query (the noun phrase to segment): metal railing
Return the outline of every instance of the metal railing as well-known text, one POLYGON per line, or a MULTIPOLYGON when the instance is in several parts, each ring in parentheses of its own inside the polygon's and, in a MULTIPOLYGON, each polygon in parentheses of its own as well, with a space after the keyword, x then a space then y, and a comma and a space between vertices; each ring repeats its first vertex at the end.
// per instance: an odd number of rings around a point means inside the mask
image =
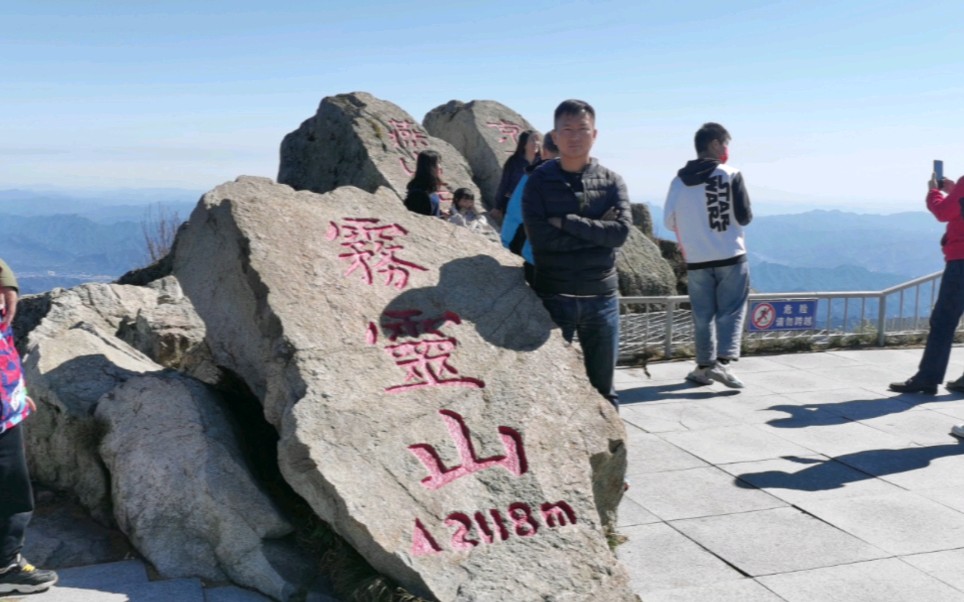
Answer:
MULTIPOLYGON (((936 299, 942 272, 936 272, 881 291, 800 292, 788 293, 751 293, 750 302, 761 300, 791 300, 814 299, 818 301, 814 329, 770 332, 745 332, 744 340, 807 338, 820 340, 857 335, 876 338, 876 345, 885 346, 888 335, 905 335, 926 332, 930 312, 936 299)), ((663 357, 670 358, 679 347, 693 344, 693 330, 688 296, 643 296, 621 297, 621 325, 620 358, 625 359, 641 354, 650 354, 661 347, 663 357)))

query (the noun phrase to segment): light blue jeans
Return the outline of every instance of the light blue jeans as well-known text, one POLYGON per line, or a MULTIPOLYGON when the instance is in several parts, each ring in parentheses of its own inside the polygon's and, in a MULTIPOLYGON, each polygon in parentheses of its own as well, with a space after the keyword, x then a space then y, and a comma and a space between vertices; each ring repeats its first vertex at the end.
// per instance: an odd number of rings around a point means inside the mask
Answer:
POLYGON ((692 311, 697 364, 701 366, 710 366, 719 358, 737 359, 740 354, 740 347, 749 291, 749 270, 747 261, 734 265, 688 270, 688 288, 692 311))

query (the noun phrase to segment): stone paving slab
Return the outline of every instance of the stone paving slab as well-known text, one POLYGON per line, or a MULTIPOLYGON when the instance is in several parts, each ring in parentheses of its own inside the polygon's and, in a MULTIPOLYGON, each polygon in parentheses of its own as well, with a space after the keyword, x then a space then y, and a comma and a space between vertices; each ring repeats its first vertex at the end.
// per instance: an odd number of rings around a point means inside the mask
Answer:
POLYGON ((877 561, 838 566, 808 571, 761 577, 760 582, 788 602, 920 602, 924 601, 943 602, 964 602, 964 593, 897 559, 886 559, 877 561))
POLYGON ((711 466, 709 464, 676 446, 655 435, 647 433, 627 423, 627 445, 630 458, 630 469, 626 472, 630 477, 649 473, 711 466))
POLYGON ((776 458, 791 455, 809 455, 812 451, 775 435, 763 431, 752 425, 740 425, 730 427, 716 428, 694 431, 666 433, 663 437, 668 441, 711 464, 719 464, 776 458))
MULTIPOLYGON (((616 551, 631 573, 635 590, 646 602, 735 600, 838 601, 964 601, 964 445, 948 434, 951 425, 964 421, 964 395, 939 390, 938 396, 896 394, 887 390, 888 383, 905 379, 916 371, 921 348, 844 350, 819 353, 745 357, 732 368, 749 386, 736 391, 717 384, 701 387, 683 380, 694 364, 690 361, 650 363, 651 379, 640 370, 618 370, 617 381, 624 403, 620 411, 628 430, 628 471, 632 484, 621 507, 620 532, 629 538, 616 551), (775 505, 753 510, 753 504, 775 505)), ((964 347, 953 348, 948 379, 955 378, 964 364, 964 347)))
POLYGON ((940 580, 964 592, 964 549, 952 550, 915 555, 903 556, 903 561, 927 574, 940 580))
POLYGON ((641 486, 629 490, 626 495, 640 504, 644 508, 666 521, 766 509, 787 506, 785 502, 758 489, 734 487, 732 476, 716 467, 711 467, 653 473, 639 479, 641 486))
POLYGON ((888 552, 868 544, 845 531, 825 523, 795 508, 785 507, 774 509, 675 521, 671 523, 674 528, 748 575, 757 576, 845 564, 890 556, 888 552))
POLYGON ((785 599, 780 597, 753 579, 743 579, 739 581, 730 581, 707 586, 650 592, 646 593, 645 602, 689 602, 697 600, 705 602, 781 602, 785 599))
POLYGON ((903 555, 954 549, 964 546, 964 515, 960 512, 911 492, 899 492, 880 496, 867 496, 844 499, 804 501, 800 504, 801 508, 819 518, 861 539, 894 555, 903 555))
POLYGON ((617 547, 617 556, 630 573, 634 589, 644 600, 648 600, 648 592, 653 591, 699 586, 744 578, 742 574, 665 523, 623 528, 620 533, 628 537, 628 541, 617 547))

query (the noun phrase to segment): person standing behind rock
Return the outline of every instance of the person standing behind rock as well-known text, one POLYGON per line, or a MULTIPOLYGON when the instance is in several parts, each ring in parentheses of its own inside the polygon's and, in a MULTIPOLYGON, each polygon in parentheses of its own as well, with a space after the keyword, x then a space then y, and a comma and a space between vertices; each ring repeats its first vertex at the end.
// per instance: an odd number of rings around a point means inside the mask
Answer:
POLYGON ((547 162, 532 172, 523 192, 522 207, 527 237, 531 244, 535 261, 533 288, 569 343, 577 333, 583 352, 585 369, 591 384, 618 409, 618 396, 614 387, 614 375, 619 343, 619 310, 616 250, 624 244, 632 227, 630 203, 626 186, 622 178, 589 156, 597 134, 594 108, 582 100, 566 100, 555 109, 553 138, 560 151, 560 159, 547 162))
POLYGON ((493 204, 493 210, 490 212, 496 220, 501 220, 504 214, 510 197, 528 167, 538 162, 541 148, 541 136, 536 130, 526 130, 520 134, 516 150, 505 162, 502 175, 493 204))
POLYGON ((415 173, 407 185, 407 193, 404 203, 409 210, 415 213, 437 217, 441 217, 439 190, 441 185, 440 156, 436 151, 430 150, 420 151, 417 157, 415 173))
POLYGON ((501 229, 501 239, 503 246, 524 259, 524 275, 526 282, 531 285, 534 274, 534 260, 531 245, 526 238, 522 213, 522 195, 530 173, 546 161, 558 158, 559 150, 554 141, 551 132, 544 135, 540 158, 535 164, 529 166, 513 192, 507 205, 501 229))
POLYGON ((0 292, 4 303, 2 320, 0 320, 0 425, 0 594, 41 592, 50 588, 58 579, 56 572, 36 569, 21 556, 25 532, 33 513, 34 499, 26 462, 25 448, 21 422, 36 409, 28 396, 23 381, 21 363, 15 346, 11 327, 16 311, 19 288, 15 276, 6 263, 0 260, 0 292))

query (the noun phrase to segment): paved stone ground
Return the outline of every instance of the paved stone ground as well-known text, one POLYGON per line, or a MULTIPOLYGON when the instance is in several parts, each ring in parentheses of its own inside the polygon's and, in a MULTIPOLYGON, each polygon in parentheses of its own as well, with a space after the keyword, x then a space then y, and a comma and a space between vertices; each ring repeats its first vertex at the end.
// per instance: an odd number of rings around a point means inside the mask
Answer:
MULTIPOLYGON (((630 488, 620 509, 620 532, 629 538, 617 551, 632 575, 635 589, 645 602, 839 602, 964 602, 964 445, 947 433, 953 424, 964 421, 964 396, 940 389, 937 396, 900 395, 887 391, 887 383, 912 376, 922 353, 920 348, 847 351, 746 357, 733 367, 748 388, 734 391, 717 384, 701 388, 683 380, 693 362, 651 363, 651 379, 637 369, 619 369, 617 379, 628 436, 630 488)), ((152 602, 156 601, 257 602, 265 598, 238 588, 205 588, 196 580, 146 581, 146 567, 131 557, 131 552, 119 535, 92 524, 78 510, 52 501, 39 514, 28 536, 27 556, 40 565, 64 567, 93 562, 108 563, 61 570, 61 586, 44 595, 1 597, 2 602, 152 602)), ((954 348, 948 379, 956 378, 964 365, 964 348, 954 348)))
MULTIPOLYGON (((632 575, 635 590, 645 602, 694 601, 883 602, 964 601, 964 444, 948 434, 952 424, 964 422, 964 395, 940 389, 936 396, 889 393, 887 384, 913 375, 922 352, 921 348, 847 351, 746 357, 733 366, 747 388, 733 391, 718 384, 698 387, 683 380, 693 362, 650 363, 651 379, 637 369, 618 370, 617 379, 627 431, 630 488, 620 509, 620 532, 629 539, 616 550, 632 575)), ((964 365, 964 348, 954 348, 948 380, 958 378, 964 365)))

